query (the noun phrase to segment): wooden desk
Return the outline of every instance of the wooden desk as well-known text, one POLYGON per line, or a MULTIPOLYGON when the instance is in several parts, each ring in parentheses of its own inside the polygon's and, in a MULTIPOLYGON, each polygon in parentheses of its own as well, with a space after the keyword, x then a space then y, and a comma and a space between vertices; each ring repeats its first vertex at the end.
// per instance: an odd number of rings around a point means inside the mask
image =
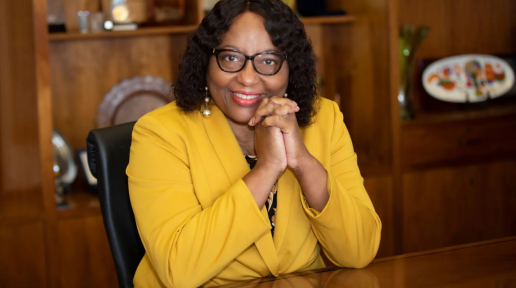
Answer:
POLYGON ((245 288, 346 288, 350 287, 385 288, 407 288, 412 287, 419 288, 432 287, 461 288, 516 288, 516 237, 501 239, 458 246, 418 253, 403 255, 376 260, 365 269, 346 269, 330 268, 284 275, 277 278, 266 278, 244 283, 236 283, 220 286, 226 288, 240 287, 245 288))

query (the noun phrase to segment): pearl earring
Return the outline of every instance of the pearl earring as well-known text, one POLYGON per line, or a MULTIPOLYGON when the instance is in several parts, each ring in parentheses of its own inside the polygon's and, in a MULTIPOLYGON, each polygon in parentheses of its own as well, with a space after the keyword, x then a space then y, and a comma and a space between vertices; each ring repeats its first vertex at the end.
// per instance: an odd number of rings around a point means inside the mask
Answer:
POLYGON ((209 118, 211 115, 211 111, 209 109, 208 105, 210 98, 208 96, 208 88, 206 85, 205 89, 206 93, 205 102, 205 110, 203 112, 203 117, 205 118, 209 118))
POLYGON ((283 97, 286 98, 288 97, 288 93, 285 93, 283 97))

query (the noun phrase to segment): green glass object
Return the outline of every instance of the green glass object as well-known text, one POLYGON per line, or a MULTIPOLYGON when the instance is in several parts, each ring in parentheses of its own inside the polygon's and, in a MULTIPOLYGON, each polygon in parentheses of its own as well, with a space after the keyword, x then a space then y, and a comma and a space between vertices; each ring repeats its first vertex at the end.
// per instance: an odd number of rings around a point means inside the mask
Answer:
POLYGON ((414 56, 422 41, 429 33, 429 27, 424 26, 402 25, 399 30, 399 46, 400 52, 399 56, 400 66, 400 87, 398 96, 398 100, 400 105, 400 117, 404 120, 409 120, 415 118, 415 113, 413 103, 413 78, 414 56))

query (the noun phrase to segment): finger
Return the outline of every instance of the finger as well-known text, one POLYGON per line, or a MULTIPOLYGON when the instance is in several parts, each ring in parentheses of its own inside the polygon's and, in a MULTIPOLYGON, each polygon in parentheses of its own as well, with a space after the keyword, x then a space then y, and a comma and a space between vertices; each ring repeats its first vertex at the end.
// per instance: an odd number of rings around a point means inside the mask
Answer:
POLYGON ((286 105, 282 105, 282 106, 277 107, 273 109, 272 114, 273 115, 281 116, 285 116, 289 114, 294 114, 296 111, 290 106, 286 105))
POLYGON ((280 129, 283 133, 290 133, 295 127, 295 122, 294 122, 290 119, 286 118, 282 116, 271 116, 266 118, 262 121, 262 125, 265 127, 276 127, 280 129))
MULTIPOLYGON (((260 102, 260 103, 257 109, 258 110, 262 108, 269 103, 270 99, 268 98, 263 98, 260 102)), ((256 121, 255 116, 254 118, 254 114, 249 121, 248 124, 248 125, 252 126, 257 125, 255 124, 259 122, 260 121, 256 121)), ((256 115, 256 112, 255 113, 256 115)))
POLYGON ((258 108, 250 121, 249 125, 252 126, 256 125, 258 123, 265 117, 272 115, 273 112, 275 108, 279 106, 278 104, 272 101, 268 101, 267 103, 258 108), (252 119, 252 124, 251 122, 252 119))
POLYGON ((274 96, 273 96, 269 98, 270 100, 271 101, 280 105, 287 105, 291 107, 297 112, 300 109, 296 102, 292 100, 291 99, 274 96))
MULTIPOLYGON (((300 109, 297 104, 297 103, 289 99, 285 98, 281 98, 276 96, 273 96, 269 98, 265 98, 269 101, 263 101, 247 125, 253 126, 260 122, 264 116, 272 115, 274 110, 279 106, 286 106, 291 108, 288 113, 294 113, 299 111, 300 109)), ((286 110, 281 110, 284 111, 286 110)))

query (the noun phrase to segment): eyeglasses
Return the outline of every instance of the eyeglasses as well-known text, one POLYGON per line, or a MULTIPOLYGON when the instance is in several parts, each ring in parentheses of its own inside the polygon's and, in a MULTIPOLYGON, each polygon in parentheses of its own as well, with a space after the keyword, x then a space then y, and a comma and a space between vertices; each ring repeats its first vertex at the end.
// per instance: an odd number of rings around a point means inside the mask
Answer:
POLYGON ((287 58, 287 54, 276 52, 264 52, 249 56, 239 51, 231 49, 213 49, 213 53, 216 57, 219 68, 224 72, 235 73, 240 71, 245 67, 247 60, 251 60, 255 70, 258 74, 269 76, 277 74, 281 68, 283 63, 287 58))

